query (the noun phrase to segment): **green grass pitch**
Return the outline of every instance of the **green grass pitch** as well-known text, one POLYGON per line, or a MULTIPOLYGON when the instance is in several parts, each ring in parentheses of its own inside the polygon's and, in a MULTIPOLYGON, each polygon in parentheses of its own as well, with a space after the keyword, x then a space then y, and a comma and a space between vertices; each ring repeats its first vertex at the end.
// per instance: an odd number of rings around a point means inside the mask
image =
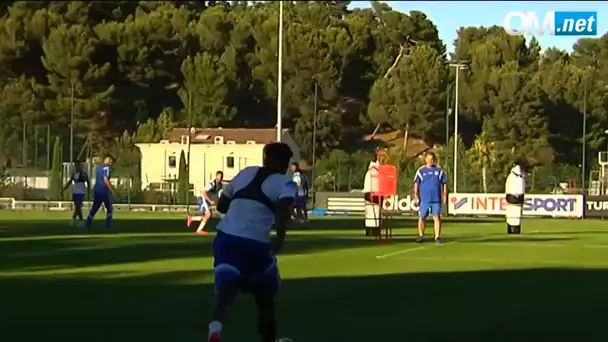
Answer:
MULTIPOLYGON (((608 303, 608 224, 598 220, 524 220, 522 236, 506 236, 503 221, 448 219, 445 224, 445 239, 442 245, 413 243, 416 223, 412 220, 393 221, 398 227, 393 243, 380 243, 363 237, 360 218, 312 219, 308 227, 292 230, 279 261, 284 280, 278 303, 281 335, 299 342, 484 341, 607 341, 604 325, 608 303)), ((1 341, 124 342, 205 342, 212 293, 211 236, 197 237, 186 229, 183 215, 117 213, 115 225, 121 233, 115 235, 83 234, 80 229, 67 226, 69 213, 21 213, 1 212, 0 217, 0 337, 1 341)), ((226 342, 257 342, 253 300, 243 295, 235 303, 225 327, 226 342)), ((103 215, 97 219, 95 229, 103 226, 103 215)))

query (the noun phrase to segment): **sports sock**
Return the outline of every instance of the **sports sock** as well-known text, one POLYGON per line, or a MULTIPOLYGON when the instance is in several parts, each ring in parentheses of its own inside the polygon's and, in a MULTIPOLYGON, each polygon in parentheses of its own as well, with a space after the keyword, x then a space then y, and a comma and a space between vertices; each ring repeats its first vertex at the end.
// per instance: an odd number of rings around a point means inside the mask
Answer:
POLYGON ((218 321, 212 321, 209 325, 209 333, 210 335, 213 333, 221 333, 222 329, 222 323, 218 321))
POLYGON ((276 323, 273 319, 269 321, 258 321, 258 329, 262 342, 272 342, 276 341, 277 337, 277 334, 276 323))
POLYGON ((202 216, 191 216, 191 220, 194 221, 200 221, 202 220, 202 216))
POLYGON ((201 223, 200 223, 198 228, 197 231, 203 231, 206 224, 206 221, 205 220, 201 220, 201 223))

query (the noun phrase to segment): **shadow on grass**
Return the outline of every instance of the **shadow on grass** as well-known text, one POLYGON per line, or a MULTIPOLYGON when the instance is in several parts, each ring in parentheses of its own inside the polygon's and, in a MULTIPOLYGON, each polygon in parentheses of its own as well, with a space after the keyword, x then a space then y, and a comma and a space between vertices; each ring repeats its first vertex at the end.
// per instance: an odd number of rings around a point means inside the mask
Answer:
MULTIPOLYGON (((80 234, 84 233, 83 227, 73 227, 69 225, 69 221, 58 220, 0 220, 0 238, 59 235, 80 234)), ((115 219, 112 226, 118 231, 122 233, 140 233, 144 234, 165 233, 185 233, 190 231, 194 232, 194 227, 188 228, 187 229, 185 219, 179 218, 155 218, 147 219, 115 219)), ((91 231, 93 234, 102 232, 104 225, 104 217, 102 216, 94 221, 91 231)), ((215 226, 218 220, 213 220, 208 224, 212 227, 215 226)))
MULTIPOLYGON (((57 270, 78 267, 92 267, 102 265, 156 261, 171 259, 196 258, 212 257, 212 247, 213 235, 205 236, 197 236, 193 234, 138 234, 132 235, 120 234, 64 235, 58 234, 52 237, 38 238, 26 232, 25 237, 0 241, 0 270, 6 272, 57 270)), ((301 254, 322 251, 355 248, 369 246, 377 246, 378 242, 370 238, 350 236, 343 236, 320 234, 298 234, 294 232, 289 236, 282 254, 301 254)), ((147 232, 155 232, 154 227, 145 227, 147 232)), ((28 225, 24 230, 30 229, 28 225)))
MULTIPOLYGON (((16 219, 12 220, 0 220, 0 238, 6 238, 36 236, 36 237, 61 235, 80 234, 84 232, 82 228, 69 226, 69 220, 45 219, 36 220, 32 219, 24 220, 16 219)), ((142 234, 154 234, 158 233, 167 234, 182 234, 194 231, 195 227, 187 228, 184 217, 161 217, 147 218, 143 214, 140 219, 135 216, 114 220, 114 226, 119 233, 142 234)), ((364 216, 340 216, 338 217, 311 217, 310 221, 304 225, 294 222, 292 226, 293 230, 312 231, 325 230, 323 231, 333 230, 364 231, 364 216)), ((396 216, 385 220, 386 224, 394 228, 416 228, 417 222, 417 217, 396 216)), ((468 223, 473 225, 477 223, 501 222, 497 219, 466 219, 449 217, 445 219, 446 224, 455 223, 468 223)), ((104 224, 104 216, 96 219, 91 230, 93 234, 101 232, 104 224)), ((214 228, 220 220, 216 218, 208 223, 208 227, 214 228)))
MULTIPOLYGON (((281 332, 295 341, 333 342, 448 341, 452 342, 489 341, 604 341, 605 337, 602 312, 608 304, 608 270, 531 269, 525 270, 414 274, 293 279, 284 281, 278 304, 281 332)), ((0 313, 0 335, 6 341, 121 342, 145 341, 150 342, 182 341, 187 342, 204 341, 212 287, 206 281, 210 274, 189 271, 119 279, 77 279, 73 278, 27 279, 0 279, 0 292, 10 296, 4 296, 0 313)), ((226 325, 226 338, 231 341, 256 341, 253 301, 245 295, 237 300, 226 325)))
MULTIPOLYGON (((310 221, 305 225, 294 224, 295 230, 339 230, 364 231, 364 216, 326 216, 324 217, 312 217, 310 221)), ((394 228, 407 228, 416 229, 418 217, 412 216, 393 216, 383 221, 388 225, 394 228)), ((484 223, 499 223, 505 221, 498 218, 464 218, 446 217, 443 221, 447 224, 456 223, 458 224, 465 223, 473 225, 484 223)), ((430 216, 427 220, 428 224, 432 223, 430 216)))

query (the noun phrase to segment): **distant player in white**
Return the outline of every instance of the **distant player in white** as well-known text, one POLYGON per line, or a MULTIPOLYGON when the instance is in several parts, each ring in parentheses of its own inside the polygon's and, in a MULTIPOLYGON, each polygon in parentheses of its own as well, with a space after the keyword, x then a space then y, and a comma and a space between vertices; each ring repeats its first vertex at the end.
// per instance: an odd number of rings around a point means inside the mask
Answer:
POLYGON ((297 192, 296 185, 286 174, 292 154, 288 145, 281 143, 273 143, 265 146, 263 152, 264 158, 262 167, 248 167, 239 172, 225 188, 217 206, 218 211, 225 214, 217 228, 217 234, 213 243, 214 255, 216 304, 213 313, 212 321, 209 326, 209 342, 221 342, 222 324, 226 318, 228 308, 239 292, 250 292, 255 298, 258 311, 258 329, 262 342, 275 342, 277 335, 274 298, 278 290, 280 279, 276 256, 281 249, 285 240, 287 225, 291 217, 292 206, 297 192), (273 227, 277 233, 271 242, 271 231, 273 227))
POLYGON ((216 204, 222 192, 223 186, 223 171, 218 171, 214 180, 210 181, 197 199, 197 203, 199 206, 199 212, 203 215, 195 216, 188 216, 188 225, 189 227, 192 221, 201 221, 195 234, 202 235, 209 234, 204 229, 207 223, 212 217, 212 213, 211 206, 216 204))
POLYGON ((63 189, 64 191, 72 185, 72 199, 74 207, 72 218, 71 225, 76 225, 76 218, 82 223, 83 217, 82 209, 86 194, 90 185, 89 179, 87 173, 83 170, 82 165, 79 161, 76 161, 74 165, 75 166, 75 170, 72 174, 69 181, 65 184, 63 189))
POLYGON ((523 208, 525 197, 526 184, 524 163, 519 163, 514 165, 505 182, 505 195, 506 199, 505 214, 507 226, 507 234, 521 234, 521 220, 523 212, 523 208))
POLYGON ((293 161, 291 168, 293 173, 292 178, 297 187, 297 194, 294 205, 294 215, 296 219, 300 220, 300 222, 305 223, 308 219, 307 211, 308 193, 308 184, 306 178, 302 173, 298 163, 293 161))

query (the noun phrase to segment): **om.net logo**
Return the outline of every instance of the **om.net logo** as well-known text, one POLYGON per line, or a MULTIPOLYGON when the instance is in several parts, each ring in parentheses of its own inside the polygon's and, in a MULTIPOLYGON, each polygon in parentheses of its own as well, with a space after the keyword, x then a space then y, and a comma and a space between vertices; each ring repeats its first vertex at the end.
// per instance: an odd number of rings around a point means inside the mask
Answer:
POLYGON ((567 11, 545 12, 542 22, 534 11, 528 12, 508 12, 504 19, 504 28, 507 33, 511 35, 537 35, 541 36, 546 34, 558 36, 597 36, 597 12, 567 11))

